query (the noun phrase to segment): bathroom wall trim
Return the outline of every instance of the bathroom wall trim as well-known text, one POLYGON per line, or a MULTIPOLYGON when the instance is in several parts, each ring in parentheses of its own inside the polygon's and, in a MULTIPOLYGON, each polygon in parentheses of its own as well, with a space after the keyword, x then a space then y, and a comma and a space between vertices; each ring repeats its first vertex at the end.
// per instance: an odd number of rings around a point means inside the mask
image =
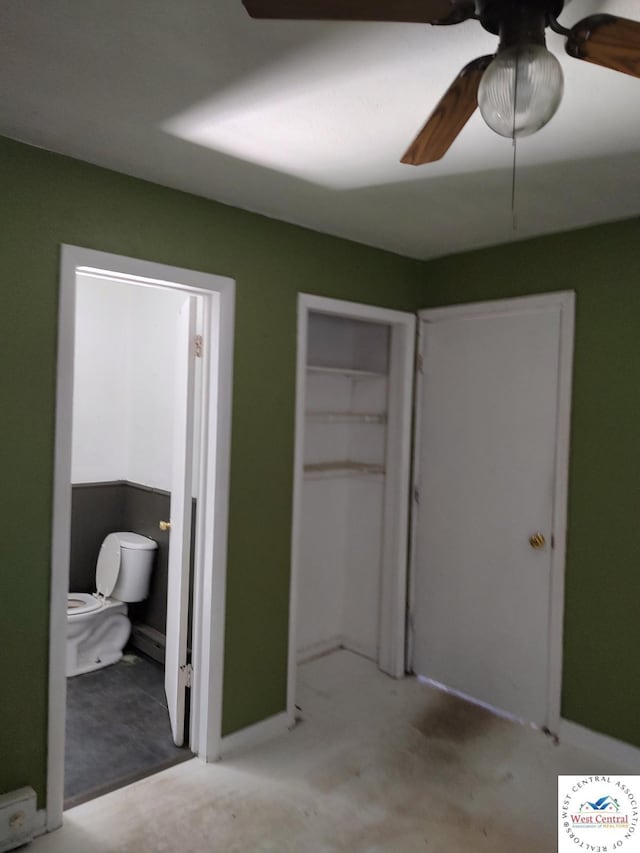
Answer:
POLYGON ((202 760, 211 761, 219 758, 221 739, 227 544, 233 362, 233 342, 235 282, 229 278, 63 244, 61 248, 57 372, 56 423, 52 533, 49 650, 49 720, 48 724, 46 829, 50 831, 62 825, 66 694, 66 600, 68 590, 71 510, 71 469, 76 280, 77 272, 148 287, 171 288, 202 297, 205 306, 202 423, 195 565, 193 651, 194 678, 191 701, 191 748, 202 760))

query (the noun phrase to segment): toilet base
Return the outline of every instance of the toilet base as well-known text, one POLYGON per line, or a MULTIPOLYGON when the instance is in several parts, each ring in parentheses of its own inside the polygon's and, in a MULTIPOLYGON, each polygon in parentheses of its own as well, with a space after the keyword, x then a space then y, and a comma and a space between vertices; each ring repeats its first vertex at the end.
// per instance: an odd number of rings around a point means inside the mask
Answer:
POLYGON ((97 670, 117 662, 122 658, 123 650, 131 631, 131 624, 128 618, 126 605, 120 602, 113 604, 87 614, 81 626, 76 624, 72 636, 67 635, 67 648, 66 677, 71 677, 97 670))
POLYGON ((123 656, 123 651, 103 655, 98 658, 91 658, 83 664, 77 663, 71 667, 67 666, 67 677, 72 677, 100 669, 118 662, 123 656))

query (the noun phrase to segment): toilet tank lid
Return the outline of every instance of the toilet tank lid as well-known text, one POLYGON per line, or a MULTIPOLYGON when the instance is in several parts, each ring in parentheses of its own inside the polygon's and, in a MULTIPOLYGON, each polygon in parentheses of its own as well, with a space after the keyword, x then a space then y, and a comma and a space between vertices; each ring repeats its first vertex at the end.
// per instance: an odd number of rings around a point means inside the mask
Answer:
POLYGON ((98 593, 106 598, 110 597, 117 583, 120 571, 122 550, 153 550, 157 549, 157 543, 149 538, 130 532, 115 532, 107 535, 103 542, 98 556, 96 570, 96 587, 98 593))
POLYGON ((156 542, 150 538, 136 533, 123 531, 112 534, 117 537, 121 547, 131 550, 156 550, 158 546, 156 542))

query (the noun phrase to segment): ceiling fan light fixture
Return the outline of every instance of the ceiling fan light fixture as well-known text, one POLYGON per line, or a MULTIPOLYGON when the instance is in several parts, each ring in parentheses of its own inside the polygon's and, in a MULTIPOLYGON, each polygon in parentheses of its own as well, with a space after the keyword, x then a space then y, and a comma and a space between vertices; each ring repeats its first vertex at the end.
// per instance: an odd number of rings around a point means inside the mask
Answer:
POLYGON ((562 99, 564 80, 561 66, 556 57, 540 44, 520 44, 500 50, 483 75, 478 92, 478 105, 485 123, 497 133, 506 137, 522 137, 532 134, 544 126, 553 117, 562 99))

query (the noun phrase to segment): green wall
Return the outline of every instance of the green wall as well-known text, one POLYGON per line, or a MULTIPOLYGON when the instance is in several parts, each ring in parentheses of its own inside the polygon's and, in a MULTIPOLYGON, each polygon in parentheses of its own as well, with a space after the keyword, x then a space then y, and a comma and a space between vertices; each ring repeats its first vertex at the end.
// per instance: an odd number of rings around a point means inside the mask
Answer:
POLYGON ((0 209, 1 343, 2 536, 0 540, 0 792, 28 784, 44 794, 46 765, 47 657, 59 247, 65 243, 231 276, 237 286, 224 709, 224 732, 231 732, 284 709, 285 693, 294 401, 296 293, 304 291, 402 309, 573 288, 578 293, 572 441, 563 705, 566 718, 640 745, 640 689, 637 677, 639 572, 638 522, 640 409, 638 339, 640 328, 640 287, 634 280, 640 266, 640 221, 632 221, 421 263, 292 226, 15 143, 0 139, 1 205, 0 209))
POLYGON ((224 732, 231 732, 285 708, 297 291, 303 291, 412 310, 422 287, 424 272, 420 263, 305 230, 5 140, 0 140, 1 209, 0 240, 2 375, 0 433, 2 452, 2 536, 0 540, 0 793, 29 783, 43 795, 46 769, 47 657, 59 249, 65 243, 231 276, 237 281, 224 712, 224 732))
POLYGON ((640 645, 640 365, 640 220, 633 220, 467 253, 431 262, 427 266, 429 304, 436 305, 570 289, 576 291, 576 321, 570 476, 568 546, 566 581, 562 716, 595 730, 640 745, 640 675, 638 667, 640 645))

